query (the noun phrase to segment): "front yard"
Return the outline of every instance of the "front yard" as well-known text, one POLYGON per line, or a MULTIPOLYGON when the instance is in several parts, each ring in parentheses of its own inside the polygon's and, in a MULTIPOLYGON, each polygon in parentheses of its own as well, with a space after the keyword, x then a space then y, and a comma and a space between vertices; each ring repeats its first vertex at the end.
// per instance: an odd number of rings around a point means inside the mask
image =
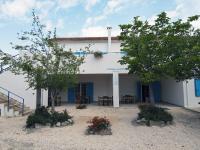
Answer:
POLYGON ((10 118, 8 119, 0 118, 0 149, 4 150, 11 149, 27 150, 31 149, 54 150, 61 150, 59 149, 68 150, 88 150, 86 149, 95 150, 105 150, 109 149, 118 150, 131 150, 135 149, 138 150, 142 149, 147 150, 151 149, 154 150, 177 150, 198 150, 200 146, 200 113, 196 113, 180 108, 181 107, 167 106, 174 117, 174 124, 169 126, 162 127, 154 126, 150 127, 144 126, 139 126, 131 122, 132 120, 137 118, 138 108, 134 105, 129 106, 123 106, 117 109, 110 107, 87 106, 89 108, 80 110, 75 108, 75 106, 64 106, 56 108, 58 110, 62 110, 67 109, 70 115, 74 116, 74 125, 64 127, 52 128, 46 127, 27 131, 23 127, 26 121, 26 117, 10 118), (86 122, 95 116, 106 116, 111 122, 113 135, 102 136, 98 135, 85 135, 85 131, 88 125, 86 122))

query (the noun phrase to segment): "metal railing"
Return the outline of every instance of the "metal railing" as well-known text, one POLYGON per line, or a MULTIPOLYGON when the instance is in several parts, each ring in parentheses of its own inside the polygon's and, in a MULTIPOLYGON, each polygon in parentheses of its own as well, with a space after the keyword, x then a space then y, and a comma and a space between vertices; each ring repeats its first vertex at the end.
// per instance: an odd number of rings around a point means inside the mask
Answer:
POLYGON ((24 98, 6 89, 2 87, 0 87, 0 91, 2 91, 2 95, 3 94, 7 97, 7 101, 8 107, 7 108, 9 112, 11 101, 11 100, 15 100, 22 105, 21 111, 23 116, 24 112, 24 98), (18 99, 22 100, 21 101, 21 102, 17 100, 18 99))
MULTIPOLYGON (((81 56, 89 55, 90 54, 94 54, 91 52, 80 51, 77 51, 73 52, 73 54, 80 57, 81 56)), ((102 51, 103 56, 105 54, 121 54, 121 56, 125 56, 127 53, 122 51, 116 52, 106 52, 102 51)))

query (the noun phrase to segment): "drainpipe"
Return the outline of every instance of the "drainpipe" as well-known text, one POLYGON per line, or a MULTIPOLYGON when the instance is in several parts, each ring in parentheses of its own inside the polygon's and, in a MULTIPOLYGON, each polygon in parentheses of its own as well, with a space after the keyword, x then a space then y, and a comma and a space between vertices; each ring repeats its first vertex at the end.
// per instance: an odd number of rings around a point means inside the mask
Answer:
POLYGON ((186 86, 185 85, 186 91, 186 101, 187 105, 186 103, 188 109, 189 105, 188 98, 188 83, 187 79, 185 83, 187 84, 185 84, 186 86))
POLYGON ((107 27, 108 35, 108 45, 107 52, 109 52, 111 47, 111 33, 112 27, 107 27))

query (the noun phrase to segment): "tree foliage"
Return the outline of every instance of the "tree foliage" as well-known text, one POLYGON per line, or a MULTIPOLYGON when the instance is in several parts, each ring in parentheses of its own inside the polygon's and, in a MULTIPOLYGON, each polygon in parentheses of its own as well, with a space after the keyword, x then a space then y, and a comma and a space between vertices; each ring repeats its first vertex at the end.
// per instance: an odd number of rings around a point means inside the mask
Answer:
POLYGON ((172 77, 179 81, 187 79, 196 78, 200 78, 200 29, 196 29, 192 24, 193 22, 198 20, 199 16, 194 16, 190 17, 185 21, 179 19, 175 21, 168 17, 166 13, 162 11, 162 13, 158 15, 156 20, 155 20, 154 24, 150 24, 148 21, 141 21, 138 17, 134 17, 133 23, 129 24, 120 25, 121 33, 119 37, 122 41, 121 48, 127 55, 123 57, 120 61, 121 64, 127 64, 128 66, 129 73, 137 75, 143 83, 150 83, 155 81, 159 81, 161 78, 172 77))
POLYGON ((45 32, 45 26, 41 24, 38 16, 36 16, 33 10, 33 17, 32 30, 23 32, 17 35, 22 44, 18 45, 12 44, 13 48, 19 52, 18 57, 12 57, 9 55, 4 53, 3 59, 11 66, 11 71, 17 74, 21 74, 25 75, 25 76, 30 88, 39 89, 50 89, 51 93, 52 107, 54 110, 54 101, 59 91, 60 91, 76 83, 77 74, 79 71, 79 66, 84 62, 84 57, 76 57, 71 50, 66 50, 57 43, 56 36, 56 30, 52 33, 51 31, 45 32))

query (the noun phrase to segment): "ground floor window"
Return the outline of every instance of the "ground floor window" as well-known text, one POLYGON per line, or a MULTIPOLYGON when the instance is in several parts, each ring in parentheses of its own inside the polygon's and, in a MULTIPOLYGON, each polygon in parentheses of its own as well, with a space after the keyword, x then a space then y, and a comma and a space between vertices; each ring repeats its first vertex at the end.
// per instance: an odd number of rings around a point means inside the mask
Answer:
POLYGON ((200 97, 200 79, 196 79, 194 80, 195 84, 195 96, 200 97))

